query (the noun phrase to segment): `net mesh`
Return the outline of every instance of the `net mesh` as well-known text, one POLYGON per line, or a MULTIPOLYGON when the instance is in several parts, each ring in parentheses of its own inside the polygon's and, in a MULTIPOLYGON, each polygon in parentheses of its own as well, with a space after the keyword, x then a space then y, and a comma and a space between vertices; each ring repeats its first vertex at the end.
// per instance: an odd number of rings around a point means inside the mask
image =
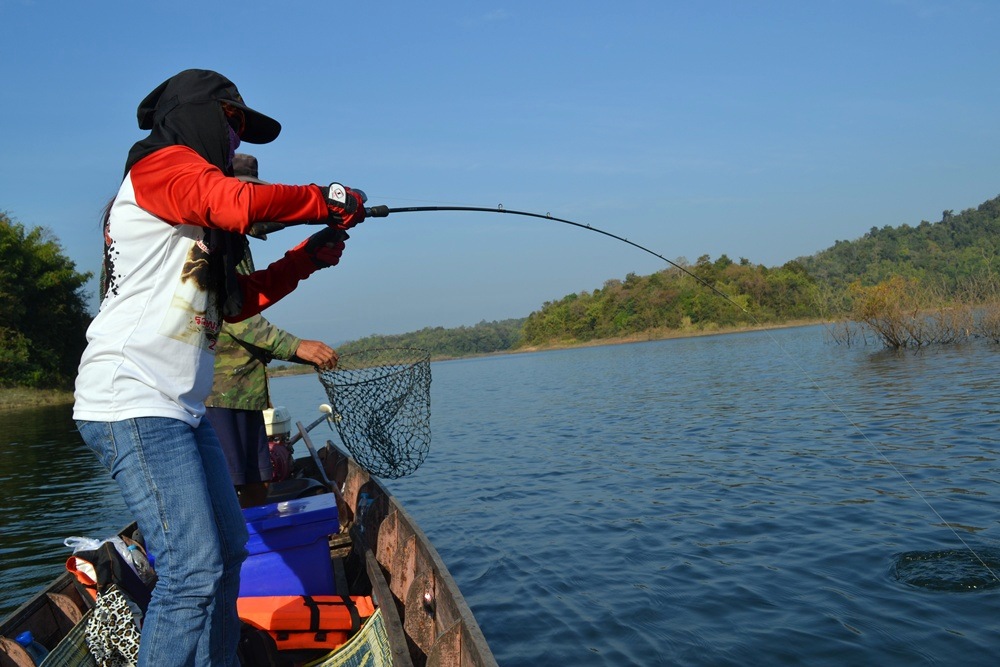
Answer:
POLYGON ((340 355, 337 369, 320 371, 319 376, 334 410, 333 421, 341 439, 357 462, 370 473, 382 478, 393 479, 412 473, 422 464, 430 448, 430 360, 428 351, 414 348, 376 348, 340 355))

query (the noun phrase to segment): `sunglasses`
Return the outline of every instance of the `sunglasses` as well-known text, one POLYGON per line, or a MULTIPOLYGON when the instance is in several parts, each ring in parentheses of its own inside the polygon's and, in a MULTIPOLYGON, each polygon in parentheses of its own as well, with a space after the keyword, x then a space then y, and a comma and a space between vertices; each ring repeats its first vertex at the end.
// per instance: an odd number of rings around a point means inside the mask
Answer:
POLYGON ((239 137, 242 137, 246 128, 246 120, 245 115, 242 110, 227 103, 222 103, 221 105, 227 120, 229 124, 239 137))

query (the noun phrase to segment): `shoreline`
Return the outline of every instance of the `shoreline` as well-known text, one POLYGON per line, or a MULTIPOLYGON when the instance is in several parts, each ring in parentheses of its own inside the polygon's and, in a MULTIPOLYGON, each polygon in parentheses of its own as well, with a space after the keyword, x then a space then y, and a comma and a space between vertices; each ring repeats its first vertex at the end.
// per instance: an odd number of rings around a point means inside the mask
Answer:
MULTIPOLYGON (((819 325, 831 322, 825 319, 804 319, 764 325, 753 325, 706 330, 686 329, 688 330, 664 329, 651 330, 625 337, 598 339, 587 341, 566 341, 543 345, 522 347, 515 349, 458 356, 439 355, 430 357, 433 362, 522 354, 568 349, 641 343, 672 339, 735 334, 819 325)), ((314 372, 312 366, 303 366, 277 371, 268 371, 268 378, 294 376, 314 372)))
POLYGON ((74 399, 73 390, 35 389, 20 387, 0 388, 0 412, 15 411, 21 409, 47 406, 72 404, 74 399))
MULTIPOLYGON (((640 343, 671 339, 731 334, 823 324, 828 320, 797 320, 775 324, 746 326, 705 330, 682 330, 672 329, 652 330, 626 337, 585 341, 566 341, 537 346, 530 346, 509 350, 461 356, 434 356, 431 360, 436 362, 462 359, 521 354, 566 349, 640 343)), ((32 389, 31 388, 0 388, 0 412, 9 412, 24 409, 44 406, 73 404, 73 390, 32 389)), ((305 365, 290 370, 268 371, 268 379, 306 374, 314 372, 312 366, 305 365)))
POLYGON ((783 329, 817 325, 827 323, 828 320, 816 319, 814 320, 798 320, 785 322, 778 324, 756 325, 723 328, 708 330, 680 330, 674 329, 652 330, 625 337, 578 342, 570 342, 521 348, 494 354, 512 354, 576 348, 639 343, 673 339, 735 334, 769 330, 783 329))

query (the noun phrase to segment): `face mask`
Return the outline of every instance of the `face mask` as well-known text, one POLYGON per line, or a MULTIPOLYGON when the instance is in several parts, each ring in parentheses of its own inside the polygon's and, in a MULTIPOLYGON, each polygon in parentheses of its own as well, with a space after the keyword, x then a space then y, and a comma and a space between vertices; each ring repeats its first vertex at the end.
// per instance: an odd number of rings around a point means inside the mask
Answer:
POLYGON ((240 137, 231 127, 227 125, 229 136, 229 150, 227 160, 227 168, 232 169, 232 161, 237 149, 241 143, 240 137))

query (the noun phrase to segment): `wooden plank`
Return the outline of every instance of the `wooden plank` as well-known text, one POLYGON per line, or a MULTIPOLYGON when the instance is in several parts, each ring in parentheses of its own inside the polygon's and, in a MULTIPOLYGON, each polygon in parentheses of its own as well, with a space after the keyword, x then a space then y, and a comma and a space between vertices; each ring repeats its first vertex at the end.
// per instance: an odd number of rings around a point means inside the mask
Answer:
MULTIPOLYGON (((437 635, 434 640, 435 644, 442 641, 442 634, 452 631, 457 622, 461 627, 460 640, 463 665, 497 665, 480 628, 454 580, 430 541, 405 510, 397 505, 394 509, 394 518, 397 523, 396 531, 399 536, 407 535, 407 545, 399 551, 406 551, 405 560, 410 571, 401 573, 406 582, 406 594, 402 599, 406 600, 406 629, 410 629, 410 614, 423 614, 420 598, 430 592, 435 631, 437 635)), ((441 648, 436 659, 449 664, 444 655, 445 649, 441 648)))
POLYGON ((82 615, 84 602, 74 587, 72 574, 64 572, 51 584, 16 610, 4 622, 0 634, 13 637, 22 632, 30 629, 37 640, 47 647, 54 646, 82 615))
POLYGON ((58 624, 58 633, 60 638, 66 634, 82 619, 83 613, 81 610, 67 594, 49 592, 47 596, 49 600, 58 624))
POLYGON ((437 602, 436 595, 435 578, 432 572, 426 571, 420 573, 415 577, 406 594, 404 607, 406 611, 404 621, 404 629, 406 633, 422 650, 425 654, 429 654, 437 643, 440 630, 437 620, 437 602))
POLYGON ((407 640, 398 613, 395 600, 384 577, 382 570, 371 549, 365 551, 365 557, 368 574, 373 586, 373 592, 382 610, 384 622, 392 651, 392 667, 412 667, 413 663, 409 650, 407 640))
POLYGON ((456 623, 439 636, 428 658, 426 667, 461 667, 465 665, 478 665, 478 662, 472 662, 471 658, 463 651, 463 629, 461 623, 456 623))

